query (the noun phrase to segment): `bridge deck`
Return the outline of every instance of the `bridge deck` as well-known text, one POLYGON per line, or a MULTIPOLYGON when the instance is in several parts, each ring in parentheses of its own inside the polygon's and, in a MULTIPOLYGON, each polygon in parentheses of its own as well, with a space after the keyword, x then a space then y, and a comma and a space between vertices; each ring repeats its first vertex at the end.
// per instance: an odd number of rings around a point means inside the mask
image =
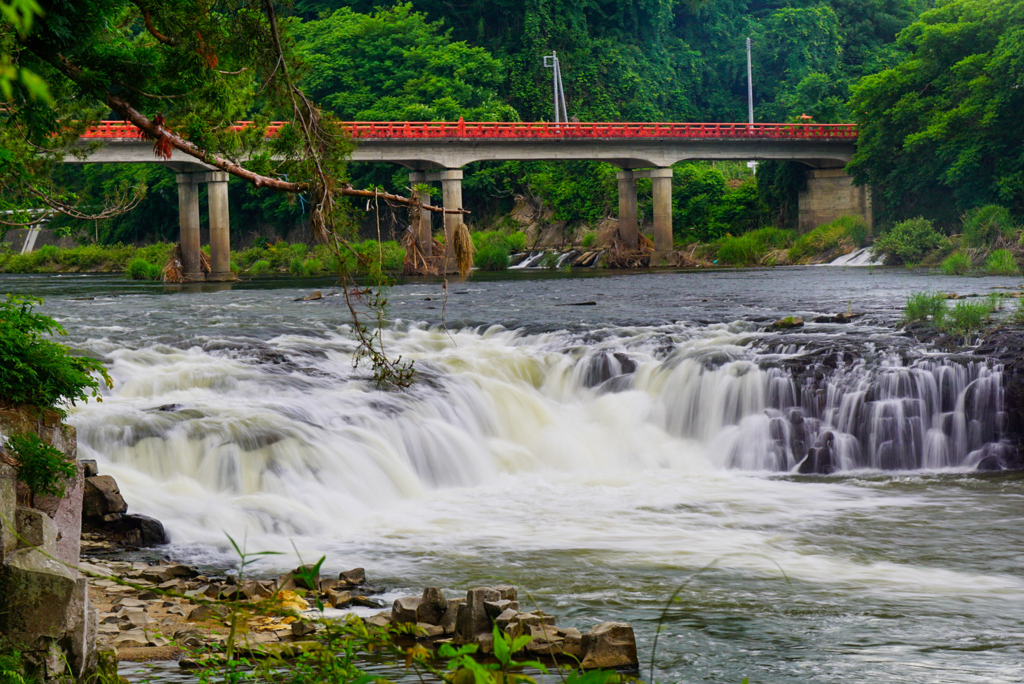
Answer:
MULTIPOLYGON (((536 139, 560 140, 575 139, 615 139, 619 140, 642 139, 830 140, 853 141, 858 137, 856 124, 775 124, 717 123, 537 123, 459 122, 345 122, 341 124, 354 139, 395 139, 412 140, 435 139, 536 139)), ((105 121, 85 131, 84 139, 136 139, 140 132, 130 123, 118 121, 105 121)), ((288 122, 272 122, 267 127, 267 136, 274 137, 288 122)), ((236 123, 232 128, 241 131, 257 124, 245 121, 236 123)))

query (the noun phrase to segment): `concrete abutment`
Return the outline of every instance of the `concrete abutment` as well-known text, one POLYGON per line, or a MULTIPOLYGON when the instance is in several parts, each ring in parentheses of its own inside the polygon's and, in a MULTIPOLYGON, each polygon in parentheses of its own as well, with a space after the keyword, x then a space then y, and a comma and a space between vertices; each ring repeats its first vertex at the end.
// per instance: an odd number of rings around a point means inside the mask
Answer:
POLYGON ((842 168, 809 169, 806 173, 806 188, 799 193, 798 208, 798 232, 804 234, 822 225, 832 222, 843 216, 859 216, 865 219, 871 227, 875 226, 871 193, 868 187, 854 185, 852 177, 842 168))

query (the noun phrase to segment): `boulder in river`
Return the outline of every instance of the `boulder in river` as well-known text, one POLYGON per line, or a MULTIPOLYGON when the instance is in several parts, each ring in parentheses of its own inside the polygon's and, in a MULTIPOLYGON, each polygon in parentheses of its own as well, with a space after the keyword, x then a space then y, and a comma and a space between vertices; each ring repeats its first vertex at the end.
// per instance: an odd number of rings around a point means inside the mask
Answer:
POLYGON ((637 668, 639 664, 634 633, 630 625, 618 622, 606 622, 593 627, 582 639, 582 648, 585 654, 581 662, 581 666, 584 670, 598 668, 604 669, 637 668))

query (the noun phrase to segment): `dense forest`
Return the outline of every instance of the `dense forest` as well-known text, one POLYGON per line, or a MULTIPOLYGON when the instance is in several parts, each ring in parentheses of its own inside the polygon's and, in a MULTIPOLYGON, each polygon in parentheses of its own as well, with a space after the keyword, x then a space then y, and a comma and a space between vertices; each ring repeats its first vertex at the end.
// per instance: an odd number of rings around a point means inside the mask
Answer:
MULTIPOLYGON (((583 121, 740 121, 746 118, 746 37, 752 38, 755 109, 757 121, 793 121, 804 115, 818 122, 858 121, 863 129, 860 151, 850 168, 860 182, 874 187, 882 226, 924 214, 947 232, 955 231, 964 212, 985 204, 999 204, 1020 216, 1024 207, 1024 2, 1008 0, 645 0, 414 1, 383 6, 379 1, 295 0, 281 21, 298 56, 301 85, 313 100, 342 120, 551 120, 551 72, 542 65, 542 55, 559 52, 569 114, 583 121)), ((792 227, 803 171, 797 163, 764 163, 755 176, 742 164, 678 164, 674 186, 674 224, 679 240, 710 240, 767 226, 792 227)), ((615 167, 597 163, 479 163, 466 170, 465 201, 477 227, 499 225, 518 199, 546 209, 549 221, 593 225, 616 212, 615 167)), ((61 180, 77 188, 77 197, 99 196, 113 188, 145 182, 149 191, 136 212, 86 226, 102 243, 174 238, 177 201, 173 173, 159 167, 60 168, 61 180)), ((238 182, 231 187, 232 216, 245 225, 276 224, 283 231, 302 219, 307 204, 238 182)), ((408 194, 408 173, 395 167, 351 165, 352 184, 408 194)), ((65 218, 67 228, 81 228, 81 224, 65 218)))

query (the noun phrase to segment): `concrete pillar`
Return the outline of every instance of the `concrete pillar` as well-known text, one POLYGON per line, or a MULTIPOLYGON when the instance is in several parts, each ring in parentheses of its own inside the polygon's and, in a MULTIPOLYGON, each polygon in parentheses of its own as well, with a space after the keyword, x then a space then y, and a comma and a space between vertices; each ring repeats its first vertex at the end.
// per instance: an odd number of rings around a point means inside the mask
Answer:
MULTIPOLYGON (((462 209, 462 187, 463 171, 459 169, 450 169, 439 172, 437 179, 441 181, 443 203, 444 209, 462 209)), ((444 216, 446 262, 447 270, 452 271, 455 267, 455 261, 453 245, 455 233, 464 222, 462 214, 446 214, 444 216)))
POLYGON ((186 281, 201 281, 205 279, 200 260, 200 218, 197 174, 191 173, 180 173, 176 176, 178 185, 180 240, 183 272, 186 281))
MULTIPOLYGON (((432 256, 432 211, 421 209, 412 209, 412 229, 421 252, 425 256, 432 256)), ((430 204, 430 194, 428 190, 420 192, 415 189, 416 185, 427 184, 427 174, 423 172, 412 172, 409 177, 411 186, 416 199, 422 204, 430 204)))
POLYGON ((802 234, 810 231, 823 224, 830 223, 843 216, 853 215, 863 217, 870 226, 874 227, 874 215, 870 190, 866 187, 853 185, 853 179, 841 168, 807 170, 806 176, 806 188, 799 193, 798 208, 798 232, 802 234))
POLYGON ((672 249, 673 243, 672 188, 673 168, 659 168, 648 172, 652 182, 652 191, 654 222, 654 251, 651 261, 652 266, 659 265, 664 262, 667 255, 672 249))
POLYGON ((229 175, 225 172, 213 172, 205 174, 208 185, 211 270, 206 279, 210 281, 219 281, 234 280, 230 267, 230 224, 228 198, 228 181, 229 175))
POLYGON ((631 170, 622 170, 617 173, 619 202, 619 224, 618 228, 619 238, 628 248, 634 249, 638 248, 637 197, 636 180, 631 170))

